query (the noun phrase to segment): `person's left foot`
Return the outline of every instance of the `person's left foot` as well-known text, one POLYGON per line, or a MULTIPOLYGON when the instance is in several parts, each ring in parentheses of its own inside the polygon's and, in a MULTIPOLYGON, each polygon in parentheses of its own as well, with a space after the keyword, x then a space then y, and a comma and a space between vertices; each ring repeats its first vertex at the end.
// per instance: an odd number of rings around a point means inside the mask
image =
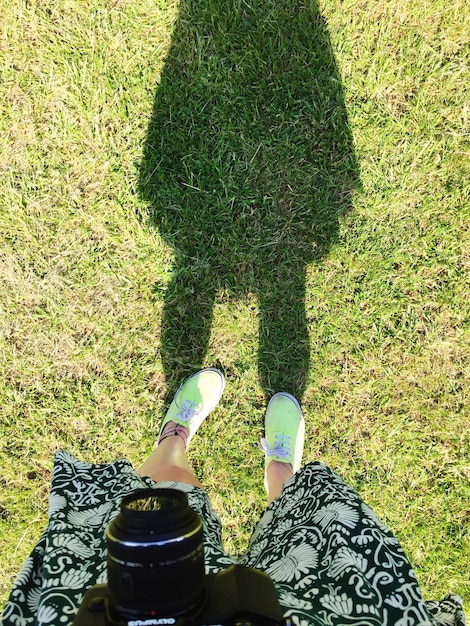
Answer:
POLYGON ((169 436, 178 435, 184 439, 186 448, 188 447, 191 439, 203 421, 217 405, 222 395, 226 381, 221 371, 215 368, 206 368, 196 373, 182 383, 175 395, 163 421, 156 444, 157 446, 169 436))
POLYGON ((265 468, 273 460, 290 465, 295 473, 300 467, 303 451, 305 431, 305 424, 301 408, 295 397, 286 392, 279 392, 272 397, 267 408, 265 418, 265 438, 261 439, 259 446, 265 453, 265 468))

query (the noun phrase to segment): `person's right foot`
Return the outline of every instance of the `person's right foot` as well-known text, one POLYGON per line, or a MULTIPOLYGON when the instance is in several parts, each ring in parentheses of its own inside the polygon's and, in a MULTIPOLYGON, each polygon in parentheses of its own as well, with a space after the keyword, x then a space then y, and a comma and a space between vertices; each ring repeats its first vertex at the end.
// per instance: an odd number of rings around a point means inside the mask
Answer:
POLYGON ((222 372, 215 368, 207 368, 196 373, 183 382, 176 393, 163 421, 156 444, 157 445, 166 438, 173 435, 180 435, 184 440, 187 448, 191 439, 203 421, 217 405, 223 393, 225 382, 222 372))

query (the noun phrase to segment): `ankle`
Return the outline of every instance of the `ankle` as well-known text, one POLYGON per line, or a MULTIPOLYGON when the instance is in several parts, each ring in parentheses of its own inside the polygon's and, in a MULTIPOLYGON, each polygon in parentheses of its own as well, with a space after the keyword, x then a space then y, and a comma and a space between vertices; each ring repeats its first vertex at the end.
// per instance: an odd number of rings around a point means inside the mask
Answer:
POLYGON ((271 475, 279 477, 286 477, 287 480, 294 475, 293 468, 291 463, 280 461, 273 459, 268 464, 266 468, 266 473, 268 476, 271 475))
POLYGON ((157 448, 161 443, 161 442, 171 437, 180 437, 183 441, 185 450, 187 450, 188 442, 189 432, 187 428, 181 425, 171 421, 166 424, 164 429, 161 434, 156 444, 157 448))
POLYGON ((292 464, 275 460, 271 460, 267 466, 265 472, 265 488, 268 495, 268 504, 272 502, 281 492, 284 483, 294 475, 292 464))

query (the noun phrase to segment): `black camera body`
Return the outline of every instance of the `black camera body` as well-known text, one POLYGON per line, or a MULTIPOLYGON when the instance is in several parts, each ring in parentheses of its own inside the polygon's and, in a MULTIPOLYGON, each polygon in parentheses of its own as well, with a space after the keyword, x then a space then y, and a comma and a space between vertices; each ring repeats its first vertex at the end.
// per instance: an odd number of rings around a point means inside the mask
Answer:
POLYGON ((237 565, 233 565, 219 573, 206 576, 207 596, 203 611, 199 615, 161 616, 149 616, 145 618, 124 620, 114 613, 110 603, 107 585, 96 585, 86 593, 74 622, 74 626, 154 626, 225 625, 242 626, 254 624, 262 626, 285 624, 277 597, 277 593, 270 578, 259 571, 237 565))
POLYGON ((235 564, 215 574, 205 575, 202 522, 196 512, 189 507, 186 493, 172 489, 147 489, 138 491, 123 499, 120 513, 107 530, 107 556, 108 585, 95 585, 86 592, 72 626, 218 626, 273 626, 291 623, 284 619, 272 579, 261 571, 235 564))

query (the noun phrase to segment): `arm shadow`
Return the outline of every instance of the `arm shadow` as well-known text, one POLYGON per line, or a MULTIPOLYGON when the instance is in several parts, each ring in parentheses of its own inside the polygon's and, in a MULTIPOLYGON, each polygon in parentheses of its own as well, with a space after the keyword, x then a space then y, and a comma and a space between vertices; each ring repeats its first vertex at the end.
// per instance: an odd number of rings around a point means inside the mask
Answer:
POLYGON ((222 289, 235 298, 255 293, 259 303, 259 337, 258 372, 266 396, 282 389, 302 398, 309 369, 310 349, 305 307, 306 269, 313 262, 321 262, 337 238, 339 219, 350 209, 352 192, 360 183, 341 82, 325 22, 314 1, 288 0, 244 2, 240 0, 182 0, 169 53, 156 92, 139 174, 139 192, 148 205, 150 222, 174 250, 175 266, 165 297, 162 324, 162 357, 168 388, 172 391, 183 376, 202 367, 210 335, 214 298, 222 289))

